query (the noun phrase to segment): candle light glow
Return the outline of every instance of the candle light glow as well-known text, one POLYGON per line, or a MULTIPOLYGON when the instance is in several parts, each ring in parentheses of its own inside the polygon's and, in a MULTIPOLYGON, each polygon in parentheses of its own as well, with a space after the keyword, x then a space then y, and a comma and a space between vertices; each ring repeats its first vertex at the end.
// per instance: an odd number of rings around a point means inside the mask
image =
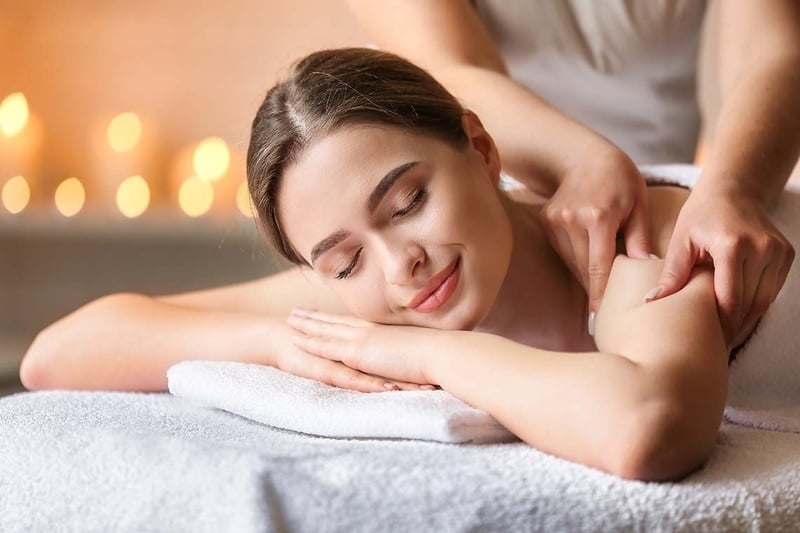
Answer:
POLYGON ((85 202, 85 191, 81 181, 74 177, 71 177, 60 183, 55 192, 55 203, 58 210, 64 217, 71 217, 81 211, 85 202))
POLYGON ((135 218, 145 212, 149 205, 150 201, 150 189, 147 182, 140 176, 132 176, 125 179, 120 185, 117 191, 116 200, 118 208, 123 215, 129 218, 135 218))
POLYGON ((138 145, 141 138, 142 128, 141 120, 134 112, 126 112, 118 115, 110 121, 107 130, 107 141, 112 150, 117 153, 128 152, 138 145))
POLYGON ((211 184, 195 176, 186 179, 181 186, 179 192, 179 203, 184 213, 191 217, 198 217, 203 215, 208 212, 212 205, 214 200, 214 191, 211 184))
POLYGON ((2 202, 5 208, 12 214, 17 214, 26 208, 30 199, 30 188, 26 180, 23 176, 15 176, 6 182, 2 190, 2 202))
POLYGON ((193 160, 193 167, 197 177, 206 181, 217 181, 226 173, 230 165, 230 151, 224 140, 218 137, 210 137, 200 142, 194 151, 193 160))
POLYGON ((23 93, 18 92, 8 95, 0 104, 0 131, 6 137, 12 137, 20 133, 27 126, 29 119, 29 109, 27 101, 23 93))

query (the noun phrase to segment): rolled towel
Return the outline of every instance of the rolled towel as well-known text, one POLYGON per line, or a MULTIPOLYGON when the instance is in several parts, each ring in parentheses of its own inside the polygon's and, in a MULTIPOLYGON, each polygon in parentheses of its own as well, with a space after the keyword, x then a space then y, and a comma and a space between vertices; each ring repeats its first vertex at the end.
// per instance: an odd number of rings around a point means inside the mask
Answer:
POLYGON ((436 441, 448 443, 486 443, 515 441, 520 440, 486 412, 472 407, 443 390, 425 391, 394 391, 367 393, 334 387, 312 379, 302 378, 269 366, 235 362, 183 361, 169 368, 167 372, 169 392, 201 405, 218 408, 275 427, 321 436, 345 438, 395 438, 436 441))

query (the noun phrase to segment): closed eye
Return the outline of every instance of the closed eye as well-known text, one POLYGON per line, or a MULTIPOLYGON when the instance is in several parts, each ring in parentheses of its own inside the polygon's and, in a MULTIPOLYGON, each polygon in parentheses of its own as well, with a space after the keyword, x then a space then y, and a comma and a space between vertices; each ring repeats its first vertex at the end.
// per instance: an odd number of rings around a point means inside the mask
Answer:
POLYGON ((417 192, 413 199, 411 201, 408 206, 398 211, 392 215, 392 218, 396 218, 401 217, 409 213, 415 209, 422 201, 427 193, 427 190, 424 188, 420 188, 417 192))
POLYGON ((345 270, 341 272, 336 275, 336 279, 344 279, 348 277, 357 264, 363 249, 364 248, 360 248, 354 257, 352 262, 350 264, 345 270))

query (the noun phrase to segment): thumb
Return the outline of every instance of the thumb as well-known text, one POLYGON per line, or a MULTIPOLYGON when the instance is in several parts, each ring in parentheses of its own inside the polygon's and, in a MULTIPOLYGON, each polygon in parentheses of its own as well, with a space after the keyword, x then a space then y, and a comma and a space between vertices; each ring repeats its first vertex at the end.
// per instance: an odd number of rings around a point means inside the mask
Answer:
POLYGON ((626 249, 626 254, 630 257, 644 259, 648 258, 651 252, 649 219, 647 209, 640 203, 634 207, 623 229, 626 249))
POLYGON ((662 271, 657 285, 661 289, 653 299, 660 298, 671 295, 683 288, 689 279, 693 268, 696 262, 696 255, 690 241, 687 247, 682 243, 672 241, 667 251, 662 271))

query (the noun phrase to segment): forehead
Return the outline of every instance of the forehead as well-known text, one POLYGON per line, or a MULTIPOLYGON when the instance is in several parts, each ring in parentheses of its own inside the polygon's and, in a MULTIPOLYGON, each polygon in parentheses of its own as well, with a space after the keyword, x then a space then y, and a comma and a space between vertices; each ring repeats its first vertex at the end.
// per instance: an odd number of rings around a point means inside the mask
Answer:
POLYGON ((366 202, 373 189, 388 172, 401 165, 414 161, 429 161, 446 148, 444 142, 396 128, 371 126, 345 127, 313 143, 302 152, 296 161, 285 170, 279 192, 278 207, 282 228, 292 245, 307 259, 314 244, 332 233, 367 217, 366 202))

